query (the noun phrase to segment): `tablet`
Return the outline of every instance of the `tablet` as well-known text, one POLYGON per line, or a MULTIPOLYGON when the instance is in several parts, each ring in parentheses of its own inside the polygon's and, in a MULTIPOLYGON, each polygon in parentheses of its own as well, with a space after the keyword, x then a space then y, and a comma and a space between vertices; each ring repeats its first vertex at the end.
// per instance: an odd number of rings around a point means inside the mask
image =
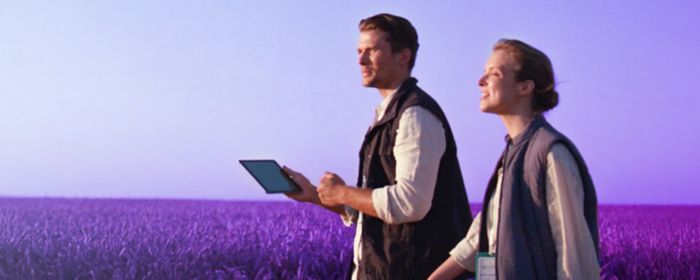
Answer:
POLYGON ((301 190, 281 168, 274 160, 238 160, 243 166, 255 179, 263 188, 268 193, 279 193, 300 192, 301 190))

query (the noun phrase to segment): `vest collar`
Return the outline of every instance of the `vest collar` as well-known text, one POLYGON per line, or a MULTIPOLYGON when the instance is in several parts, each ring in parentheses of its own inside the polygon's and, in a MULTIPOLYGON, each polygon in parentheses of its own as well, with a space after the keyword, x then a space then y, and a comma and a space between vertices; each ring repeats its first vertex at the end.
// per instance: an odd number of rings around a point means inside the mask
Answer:
POLYGON ((524 132, 512 139, 507 135, 505 137, 507 142, 509 139, 513 146, 516 146, 526 141, 531 138, 535 131, 547 123, 542 114, 540 114, 532 120, 528 125, 524 132))
POLYGON ((405 80, 393 95, 391 100, 385 109, 383 117, 378 121, 374 124, 372 128, 380 126, 391 121, 397 117, 397 113, 398 108, 397 104, 407 92, 411 91, 415 88, 417 83, 417 79, 410 77, 406 80, 405 80))

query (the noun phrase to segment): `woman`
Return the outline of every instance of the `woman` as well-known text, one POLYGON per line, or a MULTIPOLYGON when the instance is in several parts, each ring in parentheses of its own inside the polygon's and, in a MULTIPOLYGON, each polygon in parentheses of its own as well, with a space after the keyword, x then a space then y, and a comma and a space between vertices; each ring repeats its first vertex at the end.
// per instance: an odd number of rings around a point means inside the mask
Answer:
POLYGON ((489 182, 483 204, 482 212, 477 215, 466 236, 450 253, 450 257, 431 275, 431 279, 451 279, 465 271, 476 272, 478 259, 478 275, 494 275, 499 279, 599 279, 597 212, 596 193, 585 163, 573 143, 555 129, 544 119, 543 113, 558 105, 558 94, 555 90, 553 70, 549 58, 542 52, 520 41, 503 39, 497 42, 486 64, 484 75, 477 81, 481 90, 480 111, 499 115, 507 131, 506 147, 489 182))

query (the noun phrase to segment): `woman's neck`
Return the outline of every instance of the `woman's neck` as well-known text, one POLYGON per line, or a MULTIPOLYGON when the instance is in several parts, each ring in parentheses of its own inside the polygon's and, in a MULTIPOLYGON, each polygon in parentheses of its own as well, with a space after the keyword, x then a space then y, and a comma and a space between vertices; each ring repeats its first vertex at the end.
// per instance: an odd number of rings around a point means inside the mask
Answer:
POLYGON ((524 132, 528 125, 536 116, 532 111, 528 110, 528 112, 523 112, 512 114, 503 114, 499 115, 507 131, 510 138, 513 139, 519 135, 524 132))

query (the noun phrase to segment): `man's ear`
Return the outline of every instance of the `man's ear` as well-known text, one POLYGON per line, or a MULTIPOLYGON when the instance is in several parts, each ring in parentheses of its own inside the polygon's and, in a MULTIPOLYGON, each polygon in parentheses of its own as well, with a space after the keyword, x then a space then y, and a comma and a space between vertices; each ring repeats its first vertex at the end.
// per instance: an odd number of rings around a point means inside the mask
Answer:
POLYGON ((518 86, 519 92, 519 94, 524 96, 527 95, 532 95, 534 92, 535 85, 534 81, 530 80, 525 80, 527 81, 520 82, 518 86))
POLYGON ((410 49, 408 48, 404 48, 403 50, 399 52, 400 57, 400 61, 406 64, 407 66, 412 56, 412 53, 410 49))

